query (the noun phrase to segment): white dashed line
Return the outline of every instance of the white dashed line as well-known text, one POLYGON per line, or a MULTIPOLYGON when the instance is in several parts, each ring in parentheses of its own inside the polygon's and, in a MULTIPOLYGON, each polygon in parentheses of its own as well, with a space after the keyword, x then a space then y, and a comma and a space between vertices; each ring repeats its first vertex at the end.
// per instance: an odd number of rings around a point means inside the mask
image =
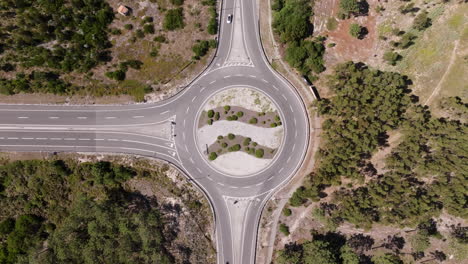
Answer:
POLYGON ((216 82, 216 80, 213 81, 208 84, 212 84, 216 82))
POLYGON ((227 79, 225 78, 230 78, 231 76, 232 75, 228 75, 223 77, 224 78, 227 79))
POLYGON ((91 139, 85 138, 81 138, 78 140, 85 141, 89 141, 91 139))
POLYGON ((257 78, 256 77, 255 75, 249 75, 249 77, 253 78, 257 78))
POLYGON ((202 87, 200 91, 200 93, 204 91, 203 90, 207 87, 202 87))
POLYGON ((185 140, 185 133, 184 131, 182 135, 184 140, 185 140))
POLYGON ((62 138, 49 138, 52 140, 62 140, 62 138))
POLYGON ((269 181, 273 180, 274 177, 272 176, 270 177, 265 181, 269 181))
POLYGON ((268 83, 269 83, 267 80, 263 79, 262 80, 263 82, 268 83))
POLYGON ((296 118, 294 118, 294 123, 296 127, 296 118))
POLYGON ((187 147, 187 145, 184 145, 186 152, 190 152, 189 151, 187 147))
POLYGON ((6 139, 11 139, 14 140, 19 138, 16 137, 9 137, 6 139))
POLYGON ((199 173, 202 173, 201 168, 200 170, 197 166, 196 168, 199 173))
POLYGON ((116 117, 105 117, 105 119, 116 119, 116 117))
POLYGON ((283 93, 282 96, 287 102, 287 99, 285 95, 283 93))
POLYGON ((4 137, 0 137, 0 139, 6 139, 4 137))
POLYGON ((59 119, 59 117, 51 116, 53 117, 49 117, 49 119, 59 119))
POLYGON ((217 182, 218 185, 219 183, 219 185, 224 187, 226 185, 220 182, 217 182))
POLYGON ((291 157, 288 158, 286 163, 289 163, 291 159, 291 157))
POLYGON ((183 121, 183 126, 185 129, 186 122, 185 118, 183 121))
POLYGON ((139 118, 143 118, 145 116, 135 116, 131 117, 136 119, 139 118))
POLYGON ((20 139, 27 140, 32 140, 34 138, 22 138, 20 139))
POLYGON ((168 111, 161 112, 160 115, 162 115, 168 113, 170 111, 166 110, 168 111))
POLYGON ((93 140, 98 141, 104 141, 104 139, 100 139, 96 138, 93 140))
POLYGON ((77 119, 87 119, 89 117, 79 116, 81 117, 77 117, 77 119))
MULTIPOLYGON (((292 148, 292 152, 294 152, 295 148, 295 143, 292 148)), ((297 136, 296 135, 296 137, 297 137, 297 136)))
POLYGON ((186 114, 188 114, 190 108, 189 106, 186 110, 186 114))
POLYGON ((297 129, 295 132, 295 137, 297 137, 297 129))
POLYGON ((273 84, 273 88, 277 90, 278 91, 280 90, 275 86, 273 84))
POLYGON ((281 173, 282 172, 284 168, 282 168, 277 172, 281 173))
POLYGON ((290 106, 291 112, 295 113, 294 112, 294 111, 291 105, 290 106))
POLYGON ((192 99, 192 102, 194 102, 194 101, 197 97, 198 96, 194 96, 192 99))
POLYGON ((211 181, 213 181, 213 179, 209 176, 206 177, 211 181))
POLYGON ((36 140, 47 140, 47 138, 36 138, 36 140))
POLYGON ((189 160, 193 163, 195 162, 193 160, 190 156, 189 160))
POLYGON ((229 187, 234 189, 238 189, 240 187, 234 186, 229 186, 229 187))
POLYGON ((237 74, 233 76, 239 77, 243 77, 245 75, 241 74, 237 74))
POLYGON ((264 183, 262 182, 259 183, 254 186, 260 186, 264 183))
POLYGON ((64 138, 64 140, 75 140, 75 138, 64 138))
POLYGON ((18 117, 18 119, 26 119, 30 118, 25 116, 22 116, 18 117))

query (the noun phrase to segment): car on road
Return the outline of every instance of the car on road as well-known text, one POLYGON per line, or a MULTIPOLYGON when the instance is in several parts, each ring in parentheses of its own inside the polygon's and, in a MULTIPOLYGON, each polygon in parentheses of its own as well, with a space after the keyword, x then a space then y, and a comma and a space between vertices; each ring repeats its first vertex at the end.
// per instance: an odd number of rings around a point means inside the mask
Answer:
POLYGON ((233 15, 231 14, 229 14, 227 18, 227 22, 228 24, 232 23, 232 21, 233 15))

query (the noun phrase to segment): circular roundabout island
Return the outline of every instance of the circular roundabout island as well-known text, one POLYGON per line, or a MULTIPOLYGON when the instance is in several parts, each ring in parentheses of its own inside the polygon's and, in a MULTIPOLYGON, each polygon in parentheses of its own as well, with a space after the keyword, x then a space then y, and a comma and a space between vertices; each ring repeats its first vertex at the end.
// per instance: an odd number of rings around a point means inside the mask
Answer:
POLYGON ((252 87, 229 87, 215 94, 206 100, 197 115, 198 120, 196 130, 196 135, 198 150, 212 168, 225 175, 239 177, 252 176, 264 170, 270 165, 281 150, 284 134, 284 130, 280 111, 274 101, 262 92, 252 87))

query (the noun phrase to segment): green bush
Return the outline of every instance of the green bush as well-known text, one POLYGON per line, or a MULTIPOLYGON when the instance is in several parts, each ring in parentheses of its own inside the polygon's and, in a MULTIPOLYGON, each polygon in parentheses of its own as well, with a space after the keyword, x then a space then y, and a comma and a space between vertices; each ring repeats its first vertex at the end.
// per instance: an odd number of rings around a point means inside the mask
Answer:
POLYGON ((216 152, 211 152, 209 156, 209 160, 215 160, 218 156, 216 152))
POLYGON ((213 35, 217 34, 218 30, 218 19, 216 17, 212 17, 209 21, 208 25, 207 26, 207 32, 212 35, 213 35))
POLYGON ((114 80, 121 81, 125 80, 126 76, 126 75, 125 71, 121 70, 115 70, 117 71, 106 72, 105 75, 107 77, 114 80))
POLYGON ((170 0, 170 2, 174 5, 179 6, 183 5, 184 1, 185 0, 170 0))
POLYGON ((345 17, 349 17, 349 15, 354 15, 359 13, 360 9, 358 0, 340 0, 339 7, 340 5, 340 13, 344 15, 345 17))
POLYGON ((248 146, 250 144, 251 140, 251 138, 245 138, 243 142, 244 147, 245 146, 248 146))
POLYGON ((285 236, 289 236, 290 233, 289 228, 288 226, 283 223, 281 223, 279 227, 280 232, 282 232, 285 236))
POLYGON ((224 105, 224 110, 227 111, 228 111, 232 108, 228 105, 226 105, 225 107, 224 105))
POLYGON ((275 121, 279 122, 281 120, 279 115, 276 115, 275 117, 275 121))
POLYGON ((312 32, 312 25, 310 22, 311 11, 310 2, 303 0, 299 0, 295 1, 287 1, 285 6, 274 15, 272 26, 276 33, 280 35, 280 40, 284 43, 290 42, 297 41, 307 38, 312 32))
POLYGON ((213 118, 215 113, 214 114, 214 110, 210 109, 207 113, 208 118, 213 118))
POLYGON ((238 111, 237 114, 238 117, 241 117, 245 114, 241 111, 238 111))
POLYGON ((124 27, 126 30, 132 30, 133 29, 133 25, 131 24, 125 24, 124 27))
POLYGON ((275 128, 273 127, 277 127, 277 124, 273 122, 273 123, 270 124, 270 127, 275 128))
POLYGON ((229 145, 225 142, 224 142, 220 145, 224 148, 225 148, 229 145))
POLYGON ((208 119, 207 122, 208 125, 212 125, 213 123, 213 119, 208 119))
POLYGON ((235 144, 237 145, 234 145, 228 148, 228 151, 232 152, 237 151, 239 151, 241 148, 240 144, 235 144))
POLYGON ((153 17, 149 16, 145 16, 141 23, 143 24, 148 23, 152 23, 154 21, 153 17))
POLYGON ((220 135, 216 138, 219 140, 223 139, 224 137, 221 135, 220 135))
POLYGON ((255 152, 255 156, 258 158, 263 158, 264 154, 264 150, 260 148, 261 149, 257 149, 255 152))
POLYGON ((7 235, 11 233, 14 229, 15 225, 15 220, 10 218, 8 218, 4 220, 0 223, 0 235, 7 235))
POLYGON ((123 32, 119 29, 114 29, 116 28, 112 29, 110 30, 112 31, 110 31, 112 35, 121 35, 122 33, 123 32))
POLYGON ((257 142, 253 142, 252 144, 255 148, 258 144, 257 142))
POLYGON ((166 42, 166 37, 163 35, 159 35, 155 37, 154 37, 153 41, 157 42, 162 43, 166 42))
POLYGON ((204 40, 197 43, 192 47, 192 51, 193 51, 195 55, 194 55, 196 59, 199 59, 205 55, 206 55, 209 49, 209 42, 205 40, 204 40))
POLYGON ((137 29, 135 34, 137 38, 144 38, 145 36, 144 32, 140 29, 137 29))
POLYGON ((146 34, 154 34, 155 31, 154 26, 153 24, 145 24, 143 27, 143 32, 146 34))
POLYGON ((250 119, 249 122, 251 124, 257 124, 258 121, 256 117, 255 119, 254 117, 250 119))
POLYGON ((429 14, 425 11, 423 11, 417 16, 415 18, 413 22, 413 28, 417 29, 417 30, 421 31, 431 26, 431 19, 426 15, 429 14))
POLYGON ((235 135, 231 133, 228 134, 228 139, 231 140, 235 139, 235 135))
POLYGON ((350 35, 356 38, 360 38, 362 29, 360 25, 356 23, 352 23, 349 28, 349 31, 350 35))
POLYGON ((185 26, 184 25, 183 8, 178 8, 176 9, 172 9, 168 10, 164 19, 163 25, 163 29, 172 31, 177 29, 181 29, 185 26))
POLYGON ((399 53, 390 51, 388 51, 384 53, 383 58, 387 63, 394 66, 400 59, 401 61, 401 55, 399 53))
POLYGON ((283 214, 283 215, 287 216, 291 216, 292 214, 292 210, 289 208, 286 207, 282 210, 283 214))
POLYGON ((219 120, 220 118, 220 113, 218 112, 216 112, 214 118, 216 119, 214 120, 219 120))

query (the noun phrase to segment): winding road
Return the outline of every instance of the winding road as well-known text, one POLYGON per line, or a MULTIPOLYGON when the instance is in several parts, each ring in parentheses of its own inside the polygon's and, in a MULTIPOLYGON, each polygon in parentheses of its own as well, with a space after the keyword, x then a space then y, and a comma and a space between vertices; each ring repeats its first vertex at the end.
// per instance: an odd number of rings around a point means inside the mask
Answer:
POLYGON ((257 233, 261 213, 265 204, 274 192, 291 178, 301 165, 308 145, 309 131, 308 119, 305 106, 294 88, 271 68, 264 55, 259 36, 257 1, 248 0, 224 0, 222 7, 218 49, 214 59, 207 69, 185 89, 170 99, 158 103, 126 105, 86 106, 52 105, 0 105, 0 151, 96 152, 121 153, 133 154, 161 159, 171 163, 185 173, 187 177, 203 190, 211 203, 215 216, 218 263, 243 264, 254 263, 257 233), (212 168, 197 146, 196 137, 197 120, 204 103, 215 93, 232 87, 249 87, 257 89, 270 97, 280 111, 285 133, 282 146, 275 159, 268 167, 258 173, 241 177, 226 175, 212 168), (233 14, 233 22, 229 24, 225 20, 229 14, 233 14))

